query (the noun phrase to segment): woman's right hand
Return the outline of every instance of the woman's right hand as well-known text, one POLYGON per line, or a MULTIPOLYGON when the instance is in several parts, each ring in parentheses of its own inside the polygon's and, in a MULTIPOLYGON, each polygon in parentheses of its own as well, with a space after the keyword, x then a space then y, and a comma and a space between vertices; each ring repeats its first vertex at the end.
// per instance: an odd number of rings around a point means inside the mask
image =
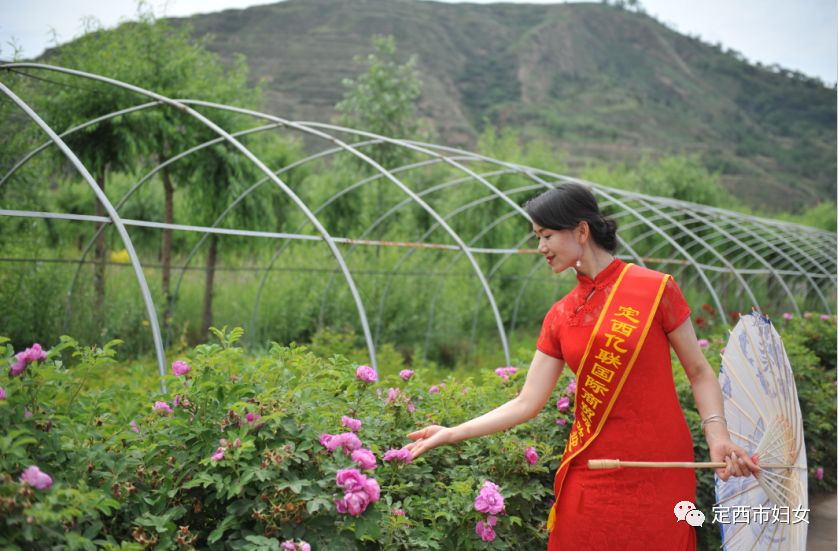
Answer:
POLYGON ((414 441, 405 446, 411 453, 412 459, 415 459, 427 451, 442 445, 451 444, 453 441, 452 429, 438 425, 432 425, 408 434, 407 437, 414 441))

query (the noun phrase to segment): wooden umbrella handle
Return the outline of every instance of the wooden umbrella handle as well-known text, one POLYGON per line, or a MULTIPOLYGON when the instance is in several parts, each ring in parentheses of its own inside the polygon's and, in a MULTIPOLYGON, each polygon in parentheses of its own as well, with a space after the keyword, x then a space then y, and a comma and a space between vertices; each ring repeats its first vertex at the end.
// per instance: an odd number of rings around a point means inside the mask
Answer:
MULTIPOLYGON (((626 467, 655 468, 710 468, 714 469, 727 467, 725 462, 666 462, 644 461, 624 461, 617 459, 593 459, 588 461, 588 468, 592 470, 614 469, 626 467)), ((794 465, 780 464, 757 464, 762 469, 788 469, 792 468, 805 469, 805 467, 799 467, 794 465)))
POLYGON ((593 470, 612 469, 627 467, 656 468, 725 468, 727 463, 721 462, 666 462, 644 461, 622 461, 618 459, 593 459, 588 461, 588 468, 593 470))

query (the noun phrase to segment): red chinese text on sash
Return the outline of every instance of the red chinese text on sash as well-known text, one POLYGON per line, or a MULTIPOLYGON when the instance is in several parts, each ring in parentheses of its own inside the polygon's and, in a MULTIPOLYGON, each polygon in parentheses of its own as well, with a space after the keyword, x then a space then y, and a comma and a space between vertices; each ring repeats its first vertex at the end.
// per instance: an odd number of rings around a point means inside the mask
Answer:
POLYGON ((571 461, 594 441, 601 431, 639 354, 653 320, 667 282, 670 276, 628 263, 623 269, 609 295, 593 330, 577 371, 577 388, 575 400, 575 420, 571 428, 562 460, 555 477, 554 488, 556 498, 547 521, 547 529, 552 532, 559 498, 571 461))

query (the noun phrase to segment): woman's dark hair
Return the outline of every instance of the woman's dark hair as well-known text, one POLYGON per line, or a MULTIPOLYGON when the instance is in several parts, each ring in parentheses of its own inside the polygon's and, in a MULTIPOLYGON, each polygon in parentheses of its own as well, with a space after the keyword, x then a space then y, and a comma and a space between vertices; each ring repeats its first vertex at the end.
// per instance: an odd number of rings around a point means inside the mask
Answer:
POLYGON ((617 222, 602 215, 593 193, 586 187, 580 184, 568 183, 545 192, 530 200, 524 206, 525 210, 536 224, 545 228, 556 230, 573 229, 583 220, 587 222, 593 239, 595 243, 613 254, 617 249, 617 222))

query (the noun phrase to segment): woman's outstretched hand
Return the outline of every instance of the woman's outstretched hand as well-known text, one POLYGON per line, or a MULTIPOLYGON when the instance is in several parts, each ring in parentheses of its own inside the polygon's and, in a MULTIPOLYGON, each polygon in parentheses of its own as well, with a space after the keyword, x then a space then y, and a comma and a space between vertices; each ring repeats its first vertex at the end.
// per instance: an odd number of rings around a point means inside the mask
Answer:
POLYGON ((427 451, 439 446, 453 443, 451 429, 438 425, 431 425, 408 434, 407 437, 414 441, 405 446, 411 453, 412 459, 415 459, 427 451))

